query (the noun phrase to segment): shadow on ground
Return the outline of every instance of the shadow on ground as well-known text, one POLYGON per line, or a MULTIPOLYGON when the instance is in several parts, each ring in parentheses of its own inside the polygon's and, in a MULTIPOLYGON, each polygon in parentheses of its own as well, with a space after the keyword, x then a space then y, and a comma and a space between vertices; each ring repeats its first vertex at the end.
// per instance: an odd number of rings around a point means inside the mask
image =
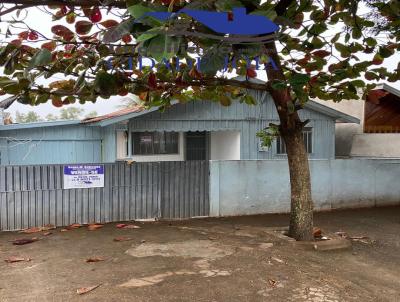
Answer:
POLYGON ((271 227, 281 227, 287 225, 288 219, 287 215, 269 215, 173 222, 135 223, 142 227, 138 229, 118 229, 115 224, 109 224, 95 231, 88 231, 86 227, 63 232, 59 229, 53 230, 51 235, 44 236, 43 232, 34 234, 0 233, 0 301, 253 301, 400 301, 400 207, 339 211, 316 214, 315 224, 328 234, 342 230, 352 237, 368 236, 367 240, 352 241, 352 249, 331 252, 319 252, 302 248, 271 231, 271 227), (10 239, 40 237, 38 242, 20 246, 11 245, 10 239), (9 263, 2 261, 12 256, 33 259, 27 262, 9 263), (89 293, 77 295, 77 288, 101 285, 89 293), (94 263, 86 263, 86 258, 99 257, 106 260, 94 263), (131 240, 117 242, 113 240, 120 237, 131 240))

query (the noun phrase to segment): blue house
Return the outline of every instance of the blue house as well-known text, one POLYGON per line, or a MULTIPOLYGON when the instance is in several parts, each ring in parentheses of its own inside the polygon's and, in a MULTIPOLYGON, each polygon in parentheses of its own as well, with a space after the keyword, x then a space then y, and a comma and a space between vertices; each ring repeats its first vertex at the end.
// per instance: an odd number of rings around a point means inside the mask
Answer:
MULTIPOLYGON (((278 123, 278 116, 271 97, 267 93, 252 91, 257 101, 257 105, 251 106, 237 102, 228 107, 221 106, 218 102, 208 101, 196 101, 185 103, 177 103, 161 114, 157 107, 147 110, 140 106, 122 110, 106 115, 81 121, 62 121, 22 124, 0 125, 0 165, 9 165, 87 163, 102 163, 128 160, 139 161, 223 160, 260 159, 282 159, 286 158, 285 145, 281 139, 277 139, 270 148, 262 147, 256 133, 271 122, 278 123)), ((304 140, 310 159, 330 159, 335 157, 335 122, 358 123, 358 119, 318 103, 310 101, 299 113, 304 120, 309 118, 310 122, 304 130, 304 140)))

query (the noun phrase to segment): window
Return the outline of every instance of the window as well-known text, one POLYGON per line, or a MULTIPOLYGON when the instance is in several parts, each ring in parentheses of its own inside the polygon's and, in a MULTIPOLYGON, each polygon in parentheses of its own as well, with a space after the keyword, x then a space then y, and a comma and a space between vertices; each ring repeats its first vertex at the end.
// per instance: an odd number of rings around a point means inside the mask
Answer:
MULTIPOLYGON (((311 153, 313 152, 312 135, 312 128, 304 128, 303 133, 303 138, 307 153, 311 153)), ((282 138, 278 136, 277 141, 277 154, 286 154, 286 146, 282 138)))
POLYGON ((175 132, 136 132, 132 134, 132 139, 133 145, 132 149, 134 155, 146 155, 169 154, 178 154, 179 152, 178 144, 179 138, 179 133, 175 132))

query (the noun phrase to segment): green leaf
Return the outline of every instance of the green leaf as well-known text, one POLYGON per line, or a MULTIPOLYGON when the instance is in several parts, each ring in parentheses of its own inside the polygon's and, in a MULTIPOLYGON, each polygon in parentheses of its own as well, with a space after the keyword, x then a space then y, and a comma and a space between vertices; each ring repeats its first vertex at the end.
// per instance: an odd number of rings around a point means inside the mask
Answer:
POLYGON ((85 81, 86 71, 86 70, 80 74, 74 86, 74 90, 77 90, 81 88, 85 81))
POLYGON ((217 0, 215 4, 218 10, 223 11, 232 11, 234 8, 239 7, 243 7, 243 5, 240 1, 236 0, 217 0))
POLYGON ((250 14, 259 15, 269 18, 268 19, 273 21, 277 16, 276 11, 274 10, 255 10, 250 14))
POLYGON ((310 78, 310 76, 306 74, 304 74, 296 73, 290 77, 289 82, 292 86, 303 86, 309 82, 310 78))
POLYGON ((226 106, 230 106, 231 104, 231 100, 227 95, 223 94, 221 94, 219 100, 221 105, 226 106))
POLYGON ((369 37, 365 39, 365 43, 369 46, 371 47, 375 47, 377 44, 377 43, 376 39, 372 38, 373 37, 369 37))
POLYGON ((138 36, 136 39, 137 42, 143 42, 151 39, 159 35, 164 29, 161 27, 158 27, 151 29, 138 36))
POLYGON ((29 69, 40 66, 45 66, 52 62, 52 55, 50 51, 46 49, 42 49, 36 53, 32 58, 29 64, 29 69))
POLYGON ((394 53, 394 51, 385 47, 380 47, 379 50, 379 55, 383 58, 387 58, 393 55, 394 53))
POLYGON ((136 4, 138 5, 135 5, 128 7, 128 11, 131 15, 132 16, 136 19, 140 18, 145 15, 145 14, 149 12, 153 12, 153 10, 148 7, 144 6, 140 4, 136 4))
POLYGON ((117 83, 116 78, 112 75, 104 71, 99 71, 96 76, 94 83, 94 90, 102 96, 108 96, 113 95, 117 93, 117 83))
POLYGON ((248 94, 246 94, 246 95, 242 97, 242 101, 243 101, 248 105, 255 105, 257 104, 256 100, 252 95, 248 94))
POLYGON ((212 47, 208 49, 208 50, 204 55, 201 60, 200 65, 200 72, 204 73, 208 75, 215 75, 217 71, 221 70, 224 68, 225 64, 225 57, 224 53, 219 50, 221 49, 216 47, 212 47))
POLYGON ((273 89, 278 90, 286 89, 287 88, 287 84, 285 82, 278 80, 274 80, 271 86, 273 89))
POLYGON ((150 40, 147 51, 149 56, 153 57, 158 62, 162 61, 163 58, 168 60, 175 56, 179 49, 180 39, 175 37, 171 37, 166 35, 159 35, 154 38, 150 40))

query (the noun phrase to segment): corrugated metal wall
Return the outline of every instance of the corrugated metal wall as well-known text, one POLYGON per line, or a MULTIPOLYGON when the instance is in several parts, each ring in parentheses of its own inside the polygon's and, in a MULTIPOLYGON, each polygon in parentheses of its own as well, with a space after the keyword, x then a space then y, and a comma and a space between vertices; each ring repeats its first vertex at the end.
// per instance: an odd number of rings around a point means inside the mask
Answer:
POLYGON ((162 211, 166 218, 183 218, 208 215, 209 208, 208 181, 208 163, 202 162, 176 162, 162 163, 136 163, 129 165, 123 163, 111 164, 105 164, 105 188, 63 190, 63 165, 13 166, 0 167, 0 230, 15 230, 49 224, 64 226, 74 223, 88 223, 95 222, 102 223, 116 221, 125 221, 138 219, 163 218, 162 211))
POLYGON ((0 131, 0 153, 1 151, 0 165, 19 165, 48 164, 69 163, 69 164, 82 162, 89 163, 96 163, 102 161, 102 149, 101 151, 102 140, 101 129, 98 127, 90 127, 79 125, 71 125, 69 126, 46 127, 15 130, 4 130, 0 131))
POLYGON ((209 216, 209 165, 208 161, 183 161, 181 162, 161 162, 161 174, 163 174, 161 188, 161 205, 162 217, 168 219, 175 219, 200 216, 209 216))

